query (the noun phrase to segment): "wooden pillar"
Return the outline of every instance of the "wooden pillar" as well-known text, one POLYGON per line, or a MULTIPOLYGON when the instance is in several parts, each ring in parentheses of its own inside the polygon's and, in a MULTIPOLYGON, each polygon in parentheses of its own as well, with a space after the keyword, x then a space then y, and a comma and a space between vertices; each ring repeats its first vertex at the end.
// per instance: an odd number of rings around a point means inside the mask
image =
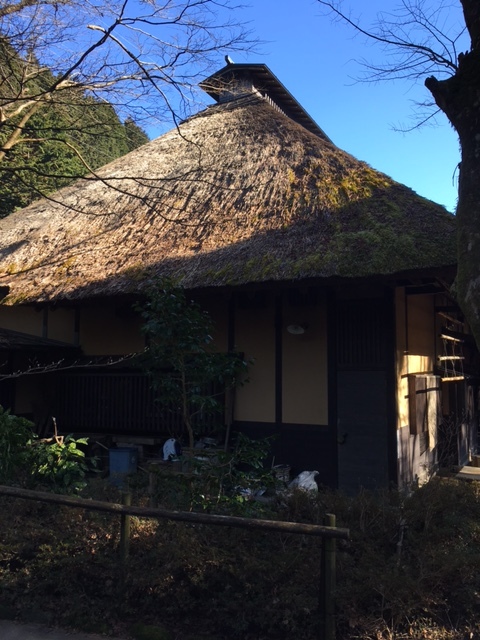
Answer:
MULTIPOLYGON (((321 640, 335 640, 336 632, 335 605, 336 573, 336 538, 323 538, 321 566, 321 586, 320 590, 321 620, 322 627, 320 636, 321 640)), ((326 514, 324 520, 324 525, 330 527, 336 527, 336 517, 332 514, 326 514)))

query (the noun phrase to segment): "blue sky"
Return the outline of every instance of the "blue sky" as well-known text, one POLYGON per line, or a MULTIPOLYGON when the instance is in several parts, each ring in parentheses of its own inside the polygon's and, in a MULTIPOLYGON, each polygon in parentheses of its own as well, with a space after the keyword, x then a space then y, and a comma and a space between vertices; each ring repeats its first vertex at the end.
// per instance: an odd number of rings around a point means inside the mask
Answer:
MULTIPOLYGON (((408 186, 421 195, 444 205, 451 211, 455 210, 457 191, 459 148, 457 136, 442 113, 437 119, 438 127, 427 126, 406 134, 393 131, 393 127, 401 125, 412 126, 412 101, 427 99, 428 93, 421 83, 415 87, 403 82, 377 84, 356 82, 352 79, 362 73, 358 63, 362 58, 384 55, 341 24, 333 24, 322 12, 320 5, 312 0, 251 0, 251 4, 237 13, 237 17, 248 22, 254 36, 263 41, 254 54, 231 53, 234 62, 264 62, 294 96, 337 146, 408 186)), ((387 10, 399 4, 396 0, 351 0, 349 5, 362 13, 364 20, 368 22, 380 9, 387 10)), ((225 63, 220 57, 219 68, 225 63)))

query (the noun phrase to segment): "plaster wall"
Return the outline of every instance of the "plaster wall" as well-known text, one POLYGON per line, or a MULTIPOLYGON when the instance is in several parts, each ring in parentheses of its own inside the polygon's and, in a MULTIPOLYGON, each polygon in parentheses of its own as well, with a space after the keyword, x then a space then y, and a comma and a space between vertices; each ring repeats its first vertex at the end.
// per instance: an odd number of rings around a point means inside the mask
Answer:
POLYGON ((74 344, 75 340, 74 330, 75 328, 75 312, 73 309, 59 308, 54 309, 49 309, 48 314, 47 337, 50 339, 56 340, 70 344, 74 344))
POLYGON ((407 347, 408 335, 408 328, 406 324, 406 301, 404 288, 397 288, 395 296, 396 332, 396 371, 397 415, 397 429, 408 427, 408 381, 407 377, 408 371, 408 351, 407 347))
POLYGON ((247 360, 254 360, 249 369, 248 382, 236 390, 234 413, 234 419, 239 421, 274 422, 275 418, 275 344, 274 311, 273 301, 269 301, 266 307, 254 309, 237 308, 235 320, 235 338, 236 348, 243 353, 247 360))
POLYGON ((437 335, 435 313, 435 300, 433 295, 406 295, 404 287, 396 290, 396 338, 397 422, 398 480, 401 487, 415 482, 422 482, 427 479, 435 462, 435 449, 437 438, 437 424, 441 412, 440 403, 440 379, 433 375, 437 352, 437 335), (410 421, 409 376, 424 376, 426 381, 426 396, 425 431, 428 436, 428 447, 422 446, 422 440, 426 435, 415 434, 410 421))
POLYGON ((0 306, 0 327, 10 330, 37 336, 42 336, 43 324, 43 315, 41 311, 37 311, 33 307, 21 306, 12 307, 6 306, 0 306))
POLYGON ((423 373, 433 371, 435 363, 436 351, 436 335, 435 312, 434 305, 435 299, 433 295, 411 295, 406 297, 408 332, 408 343, 407 347, 408 355, 408 365, 409 373, 423 373))
POLYGON ((326 425, 328 421, 327 348, 326 309, 323 304, 316 307, 298 308, 292 307, 286 303, 284 309, 282 332, 282 392, 283 406, 282 417, 284 423, 326 425), (287 331, 287 327, 292 324, 302 324, 307 327, 305 333, 298 335, 293 335, 287 331))
POLYGON ((138 352, 144 350, 145 340, 141 330, 141 318, 132 315, 125 317, 118 315, 114 306, 99 306, 92 307, 82 307, 80 315, 80 344, 85 355, 89 356, 120 355, 138 352))
POLYGON ((436 346, 436 332, 433 296, 424 295, 406 296, 404 288, 398 288, 396 292, 396 342, 397 346, 396 359, 397 399, 397 429, 409 425, 408 375, 415 374, 432 374, 434 368, 437 351, 436 346))

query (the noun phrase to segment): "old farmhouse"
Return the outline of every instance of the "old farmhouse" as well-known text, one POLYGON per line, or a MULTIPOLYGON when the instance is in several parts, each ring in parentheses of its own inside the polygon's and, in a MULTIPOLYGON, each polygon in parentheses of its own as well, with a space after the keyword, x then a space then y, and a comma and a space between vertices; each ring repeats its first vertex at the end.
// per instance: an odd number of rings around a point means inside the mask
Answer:
POLYGON ((126 359, 110 367, 96 365, 144 350, 145 340, 134 305, 155 276, 170 276, 207 310, 215 320, 215 343, 222 351, 239 351, 254 360, 249 383, 235 390, 232 427, 254 437, 275 434, 274 459, 297 470, 318 469, 321 483, 351 491, 359 487, 400 486, 426 478, 442 460, 464 465, 477 449, 476 353, 462 317, 448 293, 455 276, 455 218, 444 209, 338 149, 264 64, 228 64, 202 84, 216 102, 173 130, 46 199, 40 200, 0 222, 0 343, 3 380, 0 384, 0 403, 33 420, 43 432, 54 415, 62 431, 113 435, 161 442, 169 434, 166 414, 155 400, 147 378, 126 359))

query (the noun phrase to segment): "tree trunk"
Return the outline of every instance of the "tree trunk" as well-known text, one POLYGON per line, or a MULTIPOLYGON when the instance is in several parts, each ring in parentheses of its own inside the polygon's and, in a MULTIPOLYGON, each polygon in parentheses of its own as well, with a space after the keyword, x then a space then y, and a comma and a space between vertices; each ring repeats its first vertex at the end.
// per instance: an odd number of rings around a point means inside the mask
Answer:
MULTIPOLYGON (((437 105, 446 115, 458 134, 461 148, 461 159, 457 211, 457 276, 454 288, 455 295, 475 338, 478 347, 480 348, 480 46, 477 31, 480 24, 477 20, 474 28, 469 29, 472 40, 472 51, 459 55, 458 66, 455 75, 446 80, 440 81, 433 77, 427 78, 425 84, 432 94, 437 105)), ((478 16, 480 3, 476 0, 462 0, 465 16, 472 5, 478 16)))
POLYGON ((478 347, 480 348, 480 131, 477 140, 473 139, 462 143, 462 158, 459 183, 459 196, 456 213, 457 219, 457 274, 455 286, 455 293, 459 304, 469 324, 478 347))

